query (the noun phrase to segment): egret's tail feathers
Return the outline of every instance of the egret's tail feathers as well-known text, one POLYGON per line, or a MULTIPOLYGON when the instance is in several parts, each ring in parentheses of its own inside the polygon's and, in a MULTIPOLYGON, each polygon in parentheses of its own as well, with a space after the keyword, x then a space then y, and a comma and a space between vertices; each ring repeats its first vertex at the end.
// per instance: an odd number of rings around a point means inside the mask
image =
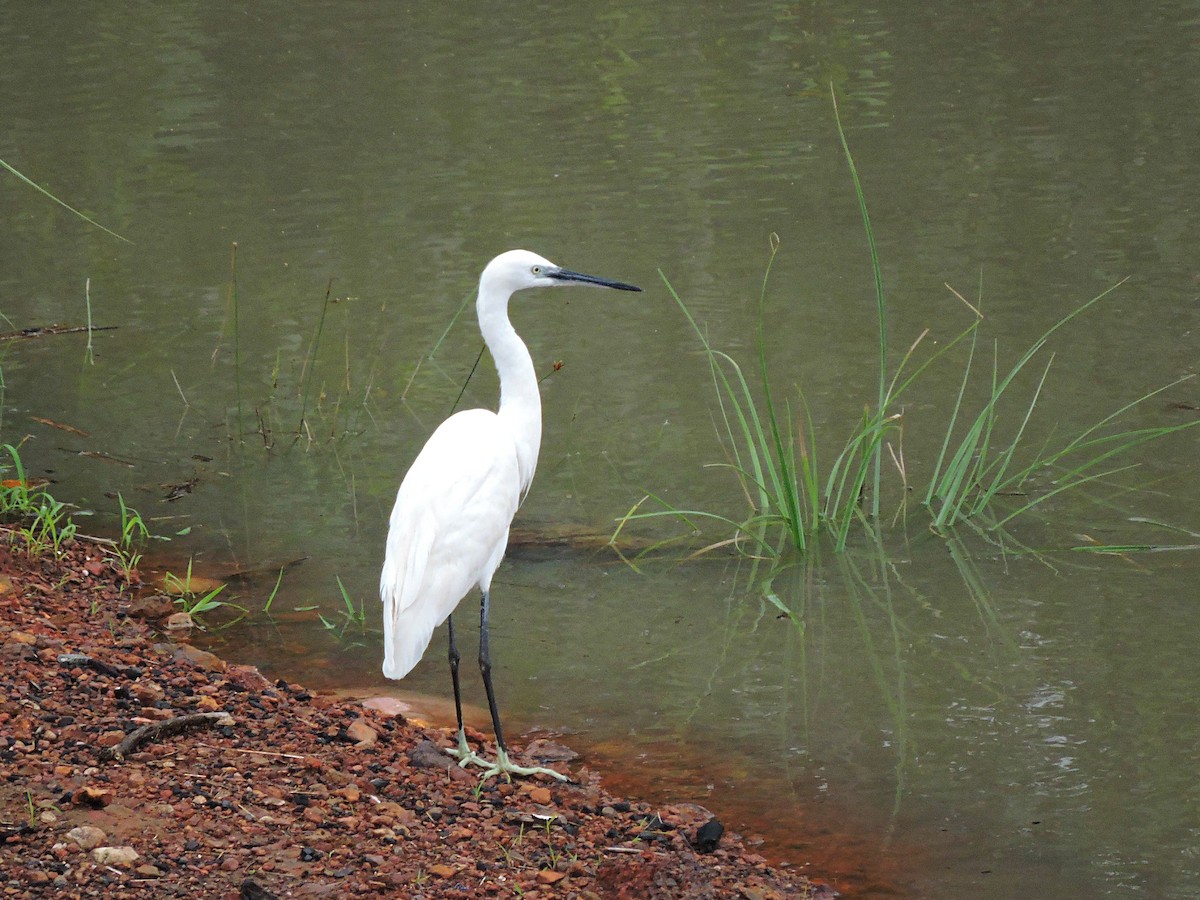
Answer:
POLYGON ((417 665, 429 644, 436 624, 430 616, 413 616, 413 607, 403 610, 386 591, 384 597, 384 654, 383 672, 386 677, 393 679, 402 679, 417 665))
POLYGON ((422 588, 429 589, 425 582, 425 571, 436 528, 422 521, 413 530, 416 539, 410 539, 406 531, 398 531, 393 523, 393 533, 389 533, 388 547, 380 582, 380 594, 383 604, 385 660, 382 669, 387 678, 400 679, 407 675, 420 660, 431 639, 434 628, 439 624, 437 611, 431 604, 418 602, 422 588))

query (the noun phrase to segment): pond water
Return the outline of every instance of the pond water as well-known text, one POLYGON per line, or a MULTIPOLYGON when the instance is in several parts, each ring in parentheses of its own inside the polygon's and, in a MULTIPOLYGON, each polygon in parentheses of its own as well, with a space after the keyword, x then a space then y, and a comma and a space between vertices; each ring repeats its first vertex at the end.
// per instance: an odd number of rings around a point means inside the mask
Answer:
MULTIPOLYGON (((952 339, 973 317, 948 287, 984 309, 979 356, 1008 366, 1056 319, 1125 278, 1129 280, 1051 341, 1054 363, 1028 429, 1034 449, 1198 368, 1199 7, 1183 2, 1114 9, 1079 3, 874 8, 838 1, 725 5, 473 7, 470 16, 383 4, 172 4, 170 8, 30 6, 0 23, 5 55, 0 158, 133 243, 118 242, 1 171, 0 310, 15 329, 61 323, 113 330, 4 341, 2 436, 60 497, 95 513, 95 531, 114 530, 117 490, 151 522, 169 566, 252 572, 230 590, 256 614, 209 638, 227 654, 315 686, 382 693, 376 586, 387 514, 408 461, 455 402, 481 346, 470 309, 454 318, 491 255, 521 245, 572 268, 642 284, 645 294, 528 293, 512 312, 543 373, 545 436, 538 475, 518 522, 536 536, 497 573, 493 622, 498 688, 511 730, 544 727, 587 749, 616 783, 703 803, 766 840, 763 851, 835 876, 849 894, 889 889, 920 897, 1104 896, 1190 897, 1200 893, 1199 553, 1194 550, 1102 556, 1071 550, 1090 543, 1188 545, 1197 539, 1143 520, 1200 532, 1197 430, 1136 450, 1137 468, 1055 497, 996 536, 933 537, 920 504, 966 357, 952 353, 910 389, 904 412, 904 461, 913 492, 902 524, 891 524, 904 490, 890 489, 879 539, 858 535, 845 555, 824 547, 774 573, 773 590, 793 620, 763 596, 763 568, 724 552, 685 562, 670 548, 633 570, 603 550, 539 548, 539 537, 573 526, 602 533, 649 491, 684 508, 746 513, 713 425, 719 410, 696 339, 658 275, 661 269, 718 346, 751 365, 771 233, 781 242, 768 287, 765 342, 777 394, 806 396, 822 453, 836 447, 875 392, 876 320, 870 259, 828 96, 831 79, 871 212, 886 287, 893 363, 926 327, 924 351, 952 339), (347 618, 339 581, 367 623, 347 618), (285 566, 270 618, 260 613, 285 566)), ((1134 410, 1128 428, 1194 421, 1200 388, 1188 381, 1134 410)), ((447 695, 441 635, 402 689, 447 695)), ((493 405, 495 376, 485 363, 468 383, 464 404, 493 405)), ((668 522, 629 525, 642 541, 676 533, 668 522)))

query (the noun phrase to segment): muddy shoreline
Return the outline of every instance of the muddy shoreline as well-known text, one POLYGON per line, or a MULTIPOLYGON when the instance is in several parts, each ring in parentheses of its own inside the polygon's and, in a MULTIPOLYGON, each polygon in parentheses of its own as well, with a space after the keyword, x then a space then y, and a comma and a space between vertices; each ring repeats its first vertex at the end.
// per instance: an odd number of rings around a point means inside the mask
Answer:
POLYGON ((4 539, 0 544, 0 755, 0 860, 5 896, 233 897, 380 896, 429 897, 744 897, 748 898, 833 897, 835 892, 781 865, 772 866, 700 806, 684 803, 663 807, 612 794, 570 749, 546 740, 512 748, 520 761, 559 768, 576 783, 564 784, 545 778, 483 783, 438 749, 451 744, 449 733, 352 700, 314 693, 282 680, 268 681, 253 667, 232 665, 185 642, 171 642, 140 618, 103 548, 79 541, 60 559, 31 559, 4 539))

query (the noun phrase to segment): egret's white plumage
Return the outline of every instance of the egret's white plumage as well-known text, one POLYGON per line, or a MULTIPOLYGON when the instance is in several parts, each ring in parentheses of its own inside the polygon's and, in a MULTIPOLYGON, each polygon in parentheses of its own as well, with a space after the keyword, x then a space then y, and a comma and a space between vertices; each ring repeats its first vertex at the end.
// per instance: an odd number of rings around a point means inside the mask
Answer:
MULTIPOLYGON (((480 278, 477 311, 481 333, 497 367, 501 393, 498 412, 476 409, 459 412, 442 423, 429 439, 403 479, 391 517, 380 589, 384 608, 385 654, 383 671, 388 678, 403 679, 420 660, 436 627, 448 620, 461 599, 476 585, 482 593, 480 661, 498 745, 497 762, 484 774, 545 772, 562 777, 550 770, 521 768, 508 761, 491 684, 487 637, 489 584, 503 557, 513 516, 534 477, 541 437, 541 407, 537 379, 530 354, 508 319, 508 302, 514 292, 527 288, 571 284, 589 284, 637 292, 637 287, 568 271, 529 251, 515 250, 500 254, 486 266, 480 278)), ((486 763, 466 747, 458 685, 458 658, 451 619, 450 659, 459 723, 459 755, 463 762, 486 763)))
POLYGON ((384 675, 394 679, 404 678, 420 660, 436 627, 442 624, 470 589, 477 586, 486 591, 506 549, 509 524, 518 507, 525 480, 521 478, 515 439, 509 425, 498 413, 475 408, 450 417, 435 431, 405 476, 392 514, 381 584, 384 606, 385 646, 384 675))

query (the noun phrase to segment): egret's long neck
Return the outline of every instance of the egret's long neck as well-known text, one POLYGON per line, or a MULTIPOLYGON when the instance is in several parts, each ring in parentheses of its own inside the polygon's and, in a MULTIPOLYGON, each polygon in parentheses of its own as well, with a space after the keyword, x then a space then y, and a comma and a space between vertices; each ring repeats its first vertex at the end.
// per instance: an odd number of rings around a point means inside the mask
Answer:
POLYGON ((508 297, 481 283, 477 308, 480 330, 497 368, 501 394, 498 414, 511 428, 516 443, 521 479, 522 494, 528 489, 535 473, 541 438, 541 405, 535 369, 527 348, 508 319, 508 297))

